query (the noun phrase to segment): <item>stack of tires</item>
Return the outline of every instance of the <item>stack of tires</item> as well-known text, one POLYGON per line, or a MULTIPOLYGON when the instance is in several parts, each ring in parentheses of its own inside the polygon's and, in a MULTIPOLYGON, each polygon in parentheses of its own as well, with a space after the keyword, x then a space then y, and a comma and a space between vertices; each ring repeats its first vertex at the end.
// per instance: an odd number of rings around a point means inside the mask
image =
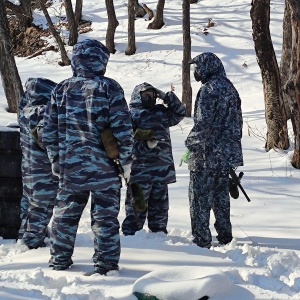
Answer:
POLYGON ((20 146, 20 136, 19 129, 2 126, 0 126, 0 237, 7 239, 17 239, 20 225, 20 203, 22 196, 22 179, 21 166, 22 154, 20 146))

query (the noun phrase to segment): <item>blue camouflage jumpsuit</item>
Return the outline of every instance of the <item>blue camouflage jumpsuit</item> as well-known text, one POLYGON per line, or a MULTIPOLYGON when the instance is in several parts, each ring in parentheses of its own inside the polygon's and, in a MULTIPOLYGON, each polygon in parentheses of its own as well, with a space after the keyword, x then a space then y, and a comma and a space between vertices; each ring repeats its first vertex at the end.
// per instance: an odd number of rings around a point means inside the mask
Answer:
POLYGON ((45 245, 44 240, 47 235, 47 226, 51 218, 58 188, 58 180, 52 173, 51 168, 51 164, 48 158, 46 150, 41 143, 41 137, 43 126, 43 117, 46 105, 50 102, 51 92, 57 84, 52 81, 44 78, 29 78, 25 83, 26 90, 20 102, 18 120, 20 127, 20 138, 22 153, 22 172, 23 192, 20 215, 21 219, 21 226, 19 232, 19 239, 22 239, 29 248, 37 248, 45 245))
POLYGON ((120 207, 120 195, 121 181, 116 167, 111 159, 106 154, 101 138, 101 133, 105 128, 110 127, 118 142, 119 154, 119 160, 122 166, 131 164, 132 146, 132 127, 129 110, 121 86, 114 80, 104 76, 109 57, 109 52, 105 46, 96 40, 87 39, 76 44, 73 49, 71 64, 74 76, 59 83, 52 94, 51 105, 46 113, 43 140, 47 147, 51 162, 59 161, 60 171, 59 181, 60 187, 52 225, 51 242, 51 264, 55 270, 68 268, 72 263, 72 257, 79 220, 91 194, 91 225, 94 236, 94 271, 101 274, 105 274, 111 270, 117 270, 120 254, 120 244, 118 216, 120 207))
POLYGON ((189 197, 192 232, 194 239, 194 243, 201 247, 210 247, 212 239, 211 233, 209 227, 210 211, 212 208, 216 220, 214 225, 217 232, 217 238, 221 244, 228 244, 232 239, 232 229, 230 218, 229 175, 229 168, 243 165, 243 159, 241 143, 243 122, 242 118, 241 101, 238 92, 226 76, 225 70, 221 61, 215 54, 208 52, 196 56, 192 61, 195 65, 195 79, 203 84, 196 97, 194 113, 194 125, 185 142, 186 146, 191 152, 191 157, 189 165, 190 175, 189 197))
POLYGON ((139 128, 142 129, 152 129, 154 133, 153 139, 159 142, 153 149, 149 148, 146 141, 134 140, 133 153, 133 160, 130 181, 130 183, 138 183, 143 191, 144 197, 148 205, 148 209, 143 212, 135 212, 132 198, 128 189, 125 203, 126 217, 122 224, 122 231, 124 235, 133 235, 138 231, 142 229, 147 216, 149 229, 153 232, 167 232, 168 213, 169 207, 168 184, 176 181, 175 171, 169 127, 177 125, 185 116, 185 108, 177 97, 173 92, 168 92, 163 100, 166 105, 161 104, 157 104, 151 109, 143 107, 140 93, 144 86, 152 86, 146 82, 135 87, 131 97, 130 105, 130 110, 134 131, 139 128))

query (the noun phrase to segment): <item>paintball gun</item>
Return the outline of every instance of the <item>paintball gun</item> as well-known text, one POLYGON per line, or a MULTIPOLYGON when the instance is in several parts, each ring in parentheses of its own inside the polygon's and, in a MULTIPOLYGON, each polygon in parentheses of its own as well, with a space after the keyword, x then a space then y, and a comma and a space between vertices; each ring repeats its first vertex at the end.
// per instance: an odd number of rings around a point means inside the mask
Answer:
MULTIPOLYGON (((124 171, 120 163, 119 158, 119 151, 117 141, 110 128, 107 128, 102 131, 101 135, 101 139, 106 153, 108 157, 112 159, 116 166, 120 175, 123 177, 124 171)), ((137 183, 133 183, 129 184, 125 178, 124 178, 126 186, 127 186, 134 202, 134 207, 135 211, 143 211, 147 208, 147 204, 144 198, 143 192, 141 188, 137 183)))
MULTIPOLYGON (((243 177, 244 173, 242 172, 239 173, 239 175, 236 174, 233 168, 228 169, 230 170, 230 175, 232 179, 233 183, 234 184, 238 186, 246 198, 249 203, 251 201, 247 194, 246 193, 240 182, 242 177, 243 177)), ((233 197, 236 198, 238 197, 233 197)))

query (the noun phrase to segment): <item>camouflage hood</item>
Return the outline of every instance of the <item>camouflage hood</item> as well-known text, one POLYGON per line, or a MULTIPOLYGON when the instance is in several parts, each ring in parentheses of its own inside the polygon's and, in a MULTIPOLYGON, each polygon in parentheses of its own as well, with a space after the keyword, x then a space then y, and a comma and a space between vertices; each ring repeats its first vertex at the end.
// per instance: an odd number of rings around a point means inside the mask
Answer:
POLYGON ((72 69, 75 76, 87 78, 93 78, 105 74, 106 68, 110 55, 109 51, 103 44, 96 40, 87 39, 77 43, 73 48, 73 52, 71 62, 72 69))
POLYGON ((48 79, 42 78, 30 78, 26 81, 25 86, 25 90, 26 90, 20 102, 19 109, 21 110, 27 105, 33 106, 38 105, 46 105, 51 97, 51 93, 57 84, 57 83, 54 82, 48 79))
POLYGON ((196 64, 195 68, 195 72, 201 77, 201 83, 205 83, 213 77, 215 76, 218 77, 226 77, 226 73, 223 65, 220 59, 214 54, 210 52, 205 52, 193 58, 190 62, 190 64, 196 64))
POLYGON ((152 85, 146 82, 143 83, 138 85, 134 88, 134 89, 132 93, 130 102, 129 107, 132 108, 143 108, 142 103, 140 92, 149 89, 156 89, 152 85))

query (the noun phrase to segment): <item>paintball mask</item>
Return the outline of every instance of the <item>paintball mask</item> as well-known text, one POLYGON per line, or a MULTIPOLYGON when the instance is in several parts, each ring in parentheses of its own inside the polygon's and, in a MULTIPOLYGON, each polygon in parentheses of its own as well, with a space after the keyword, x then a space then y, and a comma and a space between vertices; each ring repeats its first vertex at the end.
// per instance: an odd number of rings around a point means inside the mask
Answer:
POLYGON ((157 97, 155 89, 151 88, 140 92, 142 104, 144 108, 149 109, 153 108, 154 107, 156 103, 156 99, 157 97))
POLYGON ((194 77, 197 82, 198 82, 202 81, 202 77, 201 76, 197 71, 197 67, 195 65, 194 73, 194 77))

